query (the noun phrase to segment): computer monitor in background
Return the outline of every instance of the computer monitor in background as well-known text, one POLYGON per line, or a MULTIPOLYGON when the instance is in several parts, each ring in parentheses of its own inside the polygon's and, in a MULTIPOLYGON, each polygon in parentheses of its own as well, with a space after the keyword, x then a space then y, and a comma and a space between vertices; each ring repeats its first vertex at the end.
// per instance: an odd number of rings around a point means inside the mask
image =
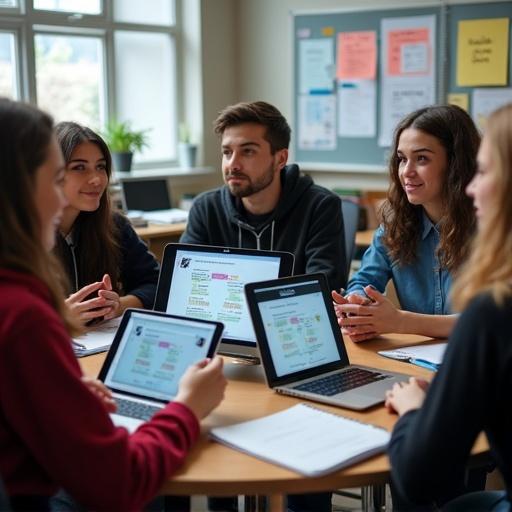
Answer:
POLYGON ((244 285, 251 282, 277 278, 292 275, 294 259, 292 253, 183 244, 168 244, 165 249, 157 290, 155 305, 155 310, 192 318, 213 320, 222 322, 225 328, 219 348, 219 353, 244 358, 257 362, 258 354, 256 343, 256 337, 245 298, 244 285))
POLYGON ((169 193, 168 183, 166 178, 152 178, 154 179, 128 180, 122 180, 123 207, 125 211, 142 211, 144 212, 158 210, 168 210, 172 208, 171 199, 169 193))

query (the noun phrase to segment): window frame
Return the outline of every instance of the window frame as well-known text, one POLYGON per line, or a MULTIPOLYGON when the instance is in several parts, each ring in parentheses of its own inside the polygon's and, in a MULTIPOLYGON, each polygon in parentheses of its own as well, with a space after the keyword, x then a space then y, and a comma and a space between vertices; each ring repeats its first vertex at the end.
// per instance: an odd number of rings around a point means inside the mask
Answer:
MULTIPOLYGON (((167 26, 139 23, 116 22, 113 17, 115 0, 100 0, 100 14, 85 14, 34 9, 32 0, 20 0, 17 8, 0 8, 0 31, 12 32, 15 38, 17 86, 18 99, 37 105, 35 47, 35 36, 39 34, 99 37, 102 41, 103 81, 103 90, 106 120, 115 119, 118 107, 115 103, 117 82, 115 74, 116 64, 114 42, 114 32, 121 31, 143 33, 157 33, 168 35, 172 41, 175 53, 174 94, 169 93, 169 101, 174 103, 176 134, 182 114, 183 83, 179 78, 182 67, 180 32, 179 22, 181 11, 180 0, 174 0, 173 24, 167 26)), ((133 166, 138 169, 156 169, 177 166, 177 134, 175 143, 176 155, 173 159, 155 161, 139 162, 133 166)))

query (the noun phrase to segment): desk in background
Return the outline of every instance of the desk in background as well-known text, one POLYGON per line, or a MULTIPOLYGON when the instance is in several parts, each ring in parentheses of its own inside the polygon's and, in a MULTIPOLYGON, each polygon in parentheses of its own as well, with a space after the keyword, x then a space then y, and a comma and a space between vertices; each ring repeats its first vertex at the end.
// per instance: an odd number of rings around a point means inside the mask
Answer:
POLYGON ((357 231, 356 234, 355 242, 358 249, 359 248, 364 249, 371 245, 375 231, 375 230, 371 229, 369 230, 361 231, 357 231))
POLYGON ((165 245, 172 242, 178 242, 180 237, 184 232, 186 228, 186 223, 176 223, 174 224, 151 224, 146 227, 135 228, 136 234, 146 242, 150 250, 155 256, 159 262, 161 262, 165 245))
MULTIPOLYGON (((150 250, 161 263, 163 254, 163 249, 167 243, 173 242, 177 242, 186 229, 186 223, 177 223, 175 224, 151 224, 147 227, 135 228, 136 233, 148 244, 150 250)), ((367 230, 356 232, 356 243, 357 247, 362 248, 368 247, 371 243, 375 230, 367 230)))
MULTIPOLYGON (((161 489, 161 494, 231 496, 236 494, 269 496, 269 508, 271 512, 284 510, 284 494, 316 492, 336 489, 386 484, 389 480, 389 462, 386 455, 377 456, 342 470, 316 478, 309 478, 278 466, 263 461, 209 440, 206 433, 208 428, 254 419, 289 407, 301 401, 295 398, 279 395, 268 389, 265 383, 261 367, 238 365, 228 361, 224 369, 229 381, 224 401, 203 423, 203 432, 198 442, 192 450, 185 464, 161 489)), ((385 358, 376 354, 378 350, 391 349, 424 341, 429 338, 410 335, 388 335, 361 344, 345 343, 352 364, 360 364, 430 379, 434 373, 406 363, 385 358)), ((387 412, 382 405, 360 412, 318 404, 317 407, 342 415, 378 425, 391 430, 398 417, 387 412)), ((89 375, 97 375, 106 354, 99 354, 80 359, 80 363, 84 372, 89 375)), ((488 446, 482 434, 478 439, 473 451, 476 464, 485 459, 488 446)))

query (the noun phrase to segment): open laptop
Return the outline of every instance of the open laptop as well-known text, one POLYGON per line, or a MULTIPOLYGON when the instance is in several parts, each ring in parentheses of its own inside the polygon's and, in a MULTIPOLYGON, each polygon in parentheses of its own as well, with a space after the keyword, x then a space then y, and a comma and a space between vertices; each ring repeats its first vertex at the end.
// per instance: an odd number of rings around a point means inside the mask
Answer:
POLYGON ((337 322, 326 278, 323 274, 311 274, 294 277, 247 284, 245 289, 268 385, 280 393, 358 410, 364 409, 384 401, 385 391, 391 388, 395 382, 408 380, 408 376, 360 366, 350 365, 340 329, 337 322))
POLYGON ((166 178, 147 178, 143 179, 125 179, 121 180, 122 188, 122 197, 123 209, 126 211, 128 218, 136 219, 140 217, 149 222, 156 223, 169 223, 186 222, 188 217, 188 212, 177 208, 172 208, 172 205, 166 178))
POLYGON ((165 247, 155 301, 155 310, 189 317, 220 321, 224 323, 225 328, 219 352, 257 362, 256 337, 244 295, 244 285, 249 282, 272 279, 292 274, 294 259, 292 254, 284 252, 243 249, 185 244, 170 244, 165 247))
POLYGON ((129 309, 126 310, 100 373, 99 377, 112 391, 118 407, 117 412, 111 415, 114 424, 125 427, 131 432, 150 418, 177 395, 179 380, 189 366, 207 357, 213 357, 222 333, 223 325, 218 322, 196 320, 149 311, 129 309))

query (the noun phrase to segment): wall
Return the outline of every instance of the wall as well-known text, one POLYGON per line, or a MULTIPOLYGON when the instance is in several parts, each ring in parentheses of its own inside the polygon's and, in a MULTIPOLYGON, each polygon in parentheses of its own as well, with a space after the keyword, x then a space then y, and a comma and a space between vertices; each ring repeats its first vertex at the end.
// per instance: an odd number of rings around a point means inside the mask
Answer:
POLYGON ((212 122, 219 111, 227 105, 238 101, 238 61, 237 0, 182 0, 180 5, 183 30, 181 41, 183 46, 183 59, 181 63, 181 75, 185 101, 181 107, 181 118, 187 122, 200 145, 200 152, 198 156, 198 165, 212 166, 215 170, 214 174, 206 176, 171 178, 172 199, 177 202, 183 193, 197 193, 220 185, 222 181, 220 170, 220 152, 218 140, 211 130, 212 122))
MULTIPOLYGON (((393 4, 388 0, 239 0, 239 22, 240 84, 239 95, 242 100, 262 99, 276 105, 292 124, 293 120, 293 84, 292 11, 309 11, 375 8, 384 8, 393 4)), ((336 187, 385 190, 388 184, 386 173, 324 172, 315 171, 310 173, 316 182, 330 188, 336 187)), ((424 5, 425 1, 409 0, 407 6, 424 5)))

